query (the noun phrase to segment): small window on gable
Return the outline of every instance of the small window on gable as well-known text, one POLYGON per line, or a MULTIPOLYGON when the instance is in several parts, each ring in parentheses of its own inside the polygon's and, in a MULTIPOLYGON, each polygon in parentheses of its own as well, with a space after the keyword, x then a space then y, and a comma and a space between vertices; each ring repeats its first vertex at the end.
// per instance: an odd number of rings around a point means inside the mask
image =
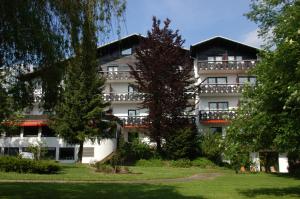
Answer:
POLYGON ((132 48, 127 48, 129 49, 124 49, 121 51, 121 55, 131 55, 132 53, 132 48))
POLYGON ((117 72, 118 70, 118 66, 108 66, 107 68, 108 72, 113 73, 113 72, 117 72))
POLYGON ((236 56, 236 60, 237 62, 241 62, 242 60, 242 56, 236 56))

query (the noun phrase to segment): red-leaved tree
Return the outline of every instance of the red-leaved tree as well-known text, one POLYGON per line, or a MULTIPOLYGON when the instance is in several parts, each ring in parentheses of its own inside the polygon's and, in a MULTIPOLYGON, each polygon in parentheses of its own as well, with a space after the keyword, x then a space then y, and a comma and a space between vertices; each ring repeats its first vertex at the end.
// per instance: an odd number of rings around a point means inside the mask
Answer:
POLYGON ((169 26, 171 21, 167 18, 164 22, 164 26, 160 28, 160 21, 153 17, 153 23, 151 31, 148 31, 147 36, 136 50, 136 55, 137 61, 135 66, 130 66, 132 73, 136 80, 138 91, 146 94, 141 108, 147 108, 149 111, 148 121, 149 119, 149 131, 150 137, 157 143, 157 150, 160 154, 162 150, 162 141, 169 133, 180 125, 183 119, 184 112, 190 105, 188 102, 193 83, 192 78, 192 68, 193 68, 188 51, 182 48, 184 42, 178 30, 174 31, 169 26))

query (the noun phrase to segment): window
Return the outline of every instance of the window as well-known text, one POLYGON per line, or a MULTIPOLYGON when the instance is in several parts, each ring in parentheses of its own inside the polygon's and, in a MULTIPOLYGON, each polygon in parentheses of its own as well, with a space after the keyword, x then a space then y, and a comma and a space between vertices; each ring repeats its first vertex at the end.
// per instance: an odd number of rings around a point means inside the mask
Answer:
POLYGON ((74 148, 60 148, 59 151, 59 159, 62 160, 74 160, 74 150, 75 152, 74 148))
POLYGON ((209 110, 228 110, 228 102, 210 102, 208 103, 209 105, 209 110))
POLYGON ((4 150, 4 155, 13 156, 17 156, 19 153, 19 148, 17 147, 5 147, 4 150))
POLYGON ((242 56, 236 56, 236 60, 237 62, 241 62, 242 60, 242 56))
POLYGON ((216 56, 215 59, 216 63, 222 63, 222 56, 216 56))
POLYGON ((118 70, 118 66, 108 66, 107 68, 108 72, 113 73, 113 72, 117 72, 118 70))
POLYGON ((13 128, 8 131, 10 132, 6 132, 5 136, 8 137, 20 137, 20 127, 16 127, 18 128, 13 128))
POLYGON ((23 137, 37 137, 38 135, 39 127, 33 126, 27 126, 29 127, 24 127, 24 130, 23 137))
POLYGON ((128 115, 129 117, 133 117, 136 116, 136 110, 134 110, 130 109, 129 111, 128 109, 128 115))
POLYGON ((210 127, 210 130, 214 133, 218 133, 222 134, 222 127, 210 127))
POLYGON ((42 132, 41 136, 44 137, 56 137, 56 135, 54 131, 47 126, 43 126, 42 128, 42 132))
POLYGON ((42 148, 41 149, 41 159, 55 160, 56 158, 56 148, 54 147, 44 147, 42 148))
POLYGON ((132 85, 128 85, 128 93, 131 93, 136 92, 136 88, 132 85))
POLYGON ((234 63, 236 61, 237 62, 241 62, 242 60, 242 56, 228 56, 228 62, 230 63, 234 63))
POLYGON ((94 147, 84 147, 83 150, 83 157, 94 157, 94 147))
POLYGON ((210 84, 226 84, 227 82, 227 77, 208 77, 207 79, 207 83, 210 84))
POLYGON ((221 56, 212 56, 208 57, 208 63, 222 63, 223 57, 221 56))
POLYGON ((127 48, 129 49, 124 49, 121 51, 121 55, 131 55, 132 53, 132 48, 127 48))
POLYGON ((256 84, 256 77, 250 76, 241 76, 239 77, 238 78, 238 82, 242 84, 247 83, 252 84, 256 84))

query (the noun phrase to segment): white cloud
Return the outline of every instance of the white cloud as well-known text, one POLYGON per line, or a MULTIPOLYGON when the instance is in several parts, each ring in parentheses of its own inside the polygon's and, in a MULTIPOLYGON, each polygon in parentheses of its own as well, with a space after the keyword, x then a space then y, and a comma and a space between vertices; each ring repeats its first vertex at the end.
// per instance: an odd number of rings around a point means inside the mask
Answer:
POLYGON ((256 30, 253 30, 247 33, 242 37, 243 43, 244 43, 251 46, 257 47, 259 48, 263 43, 263 42, 262 38, 259 38, 258 35, 258 29, 254 29, 256 30))

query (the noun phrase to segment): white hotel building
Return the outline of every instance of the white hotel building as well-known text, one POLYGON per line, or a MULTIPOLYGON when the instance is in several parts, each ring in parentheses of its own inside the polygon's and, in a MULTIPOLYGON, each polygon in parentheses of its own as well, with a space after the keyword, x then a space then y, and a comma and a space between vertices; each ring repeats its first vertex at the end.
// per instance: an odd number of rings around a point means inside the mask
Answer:
MULTIPOLYGON (((194 100, 196 123, 200 132, 204 129, 209 128, 213 131, 221 133, 225 136, 226 132, 226 127, 235 116, 235 111, 239 104, 242 89, 245 82, 256 84, 256 77, 247 74, 250 68, 255 67, 258 57, 257 58, 258 49, 223 37, 213 37, 213 38, 200 42, 190 47, 190 52, 194 65, 194 77, 200 89, 194 100)), ((122 133, 125 139, 130 141, 134 137, 138 137, 146 141, 147 139, 143 132, 147 131, 147 122, 145 118, 147 115, 147 110, 139 108, 143 98, 143 94, 136 92, 132 86, 135 82, 134 78, 130 74, 130 69, 128 65, 134 65, 136 59, 134 55, 135 51, 141 40, 142 36, 134 34, 102 46, 98 48, 99 62, 99 73, 106 77, 106 82, 104 94, 104 100, 111 102, 110 108, 114 116, 119 117, 123 122, 122 133)), ((62 139, 56 136, 47 126, 47 117, 36 105, 33 109, 26 112, 25 119, 20 125, 20 132, 13 135, 7 135, 3 134, 0 139, 0 148, 2 154, 13 155, 26 150, 26 147, 33 145, 38 145, 42 147, 47 151, 46 156, 61 162, 73 162, 77 160, 76 154, 78 150, 78 146, 68 144, 62 139)), ((116 144, 116 139, 106 139, 93 143, 89 141, 84 142, 83 158, 82 163, 88 163, 101 160, 109 155, 115 150, 116 144)), ((287 171, 287 158, 279 154, 279 169, 282 173, 287 171)), ((259 153, 252 153, 251 158, 256 161, 259 170, 259 153)))

